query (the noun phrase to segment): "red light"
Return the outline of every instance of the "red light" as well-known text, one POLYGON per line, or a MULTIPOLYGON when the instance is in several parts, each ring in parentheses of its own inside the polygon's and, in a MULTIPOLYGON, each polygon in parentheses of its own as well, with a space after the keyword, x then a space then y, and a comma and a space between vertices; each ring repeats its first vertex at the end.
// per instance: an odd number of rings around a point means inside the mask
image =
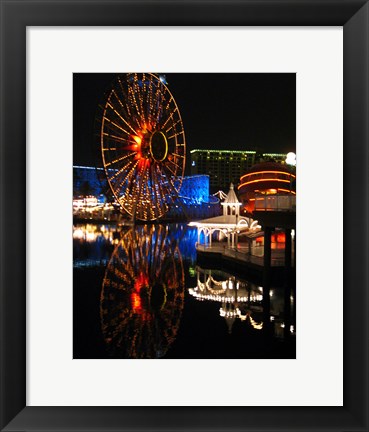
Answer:
POLYGON ((149 282, 148 276, 142 273, 140 273, 136 279, 134 284, 134 288, 137 293, 139 293, 141 289, 145 286, 148 286, 149 282))
POLYGON ((140 295, 134 292, 134 293, 131 294, 131 303, 133 312, 136 313, 140 314, 142 311, 141 300, 140 295))

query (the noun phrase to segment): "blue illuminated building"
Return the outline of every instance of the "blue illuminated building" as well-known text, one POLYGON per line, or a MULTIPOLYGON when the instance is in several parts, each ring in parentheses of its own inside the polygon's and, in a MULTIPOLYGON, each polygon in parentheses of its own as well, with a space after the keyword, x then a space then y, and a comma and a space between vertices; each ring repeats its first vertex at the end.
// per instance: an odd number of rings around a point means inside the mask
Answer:
POLYGON ((91 195, 96 196, 103 195, 107 195, 109 186, 105 177, 104 169, 86 166, 73 166, 73 194, 74 198, 81 196, 86 196, 91 195))
POLYGON ((187 176, 183 178, 182 185, 180 191, 180 196, 184 200, 189 200, 193 201, 193 204, 200 204, 209 201, 209 175, 195 175, 193 176, 187 176))
MULTIPOLYGON (((215 216, 220 213, 220 207, 219 200, 209 193, 209 175, 184 176, 178 197, 173 197, 174 201, 166 217, 170 219, 181 219, 185 217, 194 218, 201 218, 215 216)), ((109 187, 103 168, 99 168, 84 166, 73 166, 73 194, 75 198, 91 195, 98 197, 104 195, 108 201, 112 199, 109 187)), ((175 186, 179 186, 178 180, 175 186)))

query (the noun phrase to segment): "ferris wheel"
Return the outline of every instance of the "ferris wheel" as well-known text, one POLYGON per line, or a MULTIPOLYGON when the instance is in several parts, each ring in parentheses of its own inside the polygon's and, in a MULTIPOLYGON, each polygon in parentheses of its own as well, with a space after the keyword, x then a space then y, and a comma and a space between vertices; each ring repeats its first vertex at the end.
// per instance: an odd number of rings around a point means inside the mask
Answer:
POLYGON ((113 81, 102 106, 100 122, 100 145, 103 165, 109 186, 120 208, 136 219, 148 221, 160 218, 168 211, 170 203, 178 196, 184 172, 186 151, 185 146, 185 136, 182 119, 177 105, 163 77, 150 73, 131 73, 124 75, 118 75, 113 81))

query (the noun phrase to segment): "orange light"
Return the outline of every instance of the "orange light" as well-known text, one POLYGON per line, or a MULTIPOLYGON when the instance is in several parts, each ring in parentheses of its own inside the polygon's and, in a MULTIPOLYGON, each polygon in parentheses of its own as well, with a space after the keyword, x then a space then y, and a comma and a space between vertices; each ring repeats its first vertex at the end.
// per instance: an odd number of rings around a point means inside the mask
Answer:
POLYGON ((130 145, 129 145, 124 148, 126 150, 130 151, 137 152, 138 148, 138 145, 132 145, 134 144, 130 145))
POLYGON ((131 303, 132 309, 134 313, 141 313, 142 311, 141 300, 140 295, 136 293, 132 293, 130 297, 131 297, 131 303))
POLYGON ((284 233, 280 233, 278 234, 277 235, 277 241, 280 242, 285 242, 285 235, 284 233))
POLYGON ((286 234, 282 233, 271 234, 271 240, 272 242, 283 243, 285 242, 285 235, 286 234))
POLYGON ((141 145, 142 141, 142 140, 143 139, 138 136, 133 136, 133 138, 137 144, 141 145))
POLYGON ((150 160, 144 157, 142 157, 142 155, 139 151, 137 156, 136 154, 136 158, 140 159, 139 160, 139 168, 144 170, 148 167, 150 166, 150 160))
POLYGON ((241 180, 246 177, 253 176, 253 175, 262 174, 260 175, 267 173, 282 174, 280 175, 290 176, 294 178, 296 177, 295 175, 287 172, 279 171, 262 171, 258 172, 254 172, 246 174, 240 178, 242 179, 241 180))
POLYGON ((296 195, 296 192, 295 192, 291 190, 286 189, 278 188, 278 191, 281 191, 291 193, 291 194, 296 195))
POLYGON ((244 186, 252 183, 265 182, 270 181, 277 182, 281 182, 290 183, 290 180, 281 179, 275 178, 269 178, 265 179, 259 179, 253 180, 240 184, 238 188, 239 189, 244 186))

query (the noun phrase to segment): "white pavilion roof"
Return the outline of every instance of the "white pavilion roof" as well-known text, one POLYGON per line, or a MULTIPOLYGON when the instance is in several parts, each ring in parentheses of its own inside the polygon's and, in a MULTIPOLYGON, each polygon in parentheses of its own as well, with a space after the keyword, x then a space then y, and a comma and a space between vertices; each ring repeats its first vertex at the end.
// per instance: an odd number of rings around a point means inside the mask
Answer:
POLYGON ((241 204, 238 199, 234 190, 234 186, 231 182, 230 187, 230 189, 227 195, 227 196, 223 202, 222 205, 227 204, 236 204, 240 205, 241 204))

